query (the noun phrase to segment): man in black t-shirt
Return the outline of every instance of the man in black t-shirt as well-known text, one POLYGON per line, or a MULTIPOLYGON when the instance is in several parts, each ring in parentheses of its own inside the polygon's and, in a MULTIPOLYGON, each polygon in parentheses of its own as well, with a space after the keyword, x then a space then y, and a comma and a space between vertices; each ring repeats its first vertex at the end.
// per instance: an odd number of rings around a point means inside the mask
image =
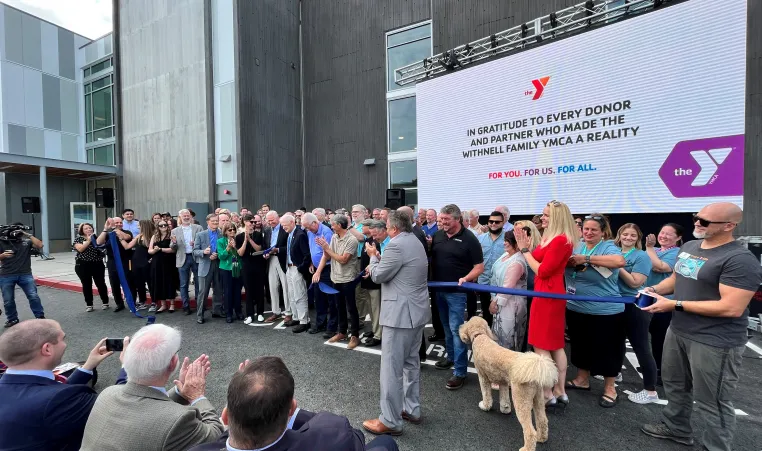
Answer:
POLYGON ((102 231, 98 236, 96 242, 100 246, 104 246, 107 254, 107 268, 110 285, 116 306, 113 312, 118 312, 124 310, 125 306, 121 290, 130 291, 133 297, 136 290, 133 289, 133 280, 130 268, 130 263, 131 251, 126 250, 123 246, 122 241, 128 242, 132 240, 132 235, 129 231, 123 230, 123 221, 121 217, 108 218, 102 231), (118 273, 116 265, 116 261, 109 237, 110 232, 116 233, 117 238, 117 242, 121 263, 128 286, 122 286, 118 273))
MULTIPOLYGON (((437 231, 432 239, 431 254, 432 280, 444 282, 456 282, 460 285, 465 282, 475 282, 484 269, 482 249, 474 234, 463 227, 460 210, 454 203, 441 208, 440 214, 442 229, 437 231)), ((437 369, 446 370, 454 366, 453 376, 447 381, 446 388, 452 390, 461 389, 466 379, 468 360, 468 347, 460 340, 459 329, 463 323, 467 297, 466 293, 461 291, 438 291, 437 300, 441 321, 444 327, 447 357, 442 359, 435 365, 437 369)))
POLYGON ((30 307, 36 318, 45 318, 43 309, 31 271, 31 248, 43 249, 43 244, 40 240, 28 233, 24 232, 20 238, 0 241, 0 286, 7 317, 5 328, 11 327, 19 323, 15 300, 15 285, 19 286, 25 294, 30 304, 30 307))
POLYGON ((246 230, 236 236, 236 247, 241 258, 242 268, 242 276, 246 294, 246 313, 247 317, 243 322, 248 325, 255 325, 255 322, 264 322, 264 294, 266 279, 266 261, 263 256, 254 254, 265 249, 263 234, 261 230, 262 221, 260 215, 245 214, 242 219, 246 230))

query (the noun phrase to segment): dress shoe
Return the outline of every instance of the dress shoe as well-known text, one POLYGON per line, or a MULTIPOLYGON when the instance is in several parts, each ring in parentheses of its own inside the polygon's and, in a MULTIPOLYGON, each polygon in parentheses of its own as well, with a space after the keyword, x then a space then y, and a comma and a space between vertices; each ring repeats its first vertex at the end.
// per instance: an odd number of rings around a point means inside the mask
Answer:
POLYGON ((190 308, 188 307, 186 307, 183 309, 186 316, 191 315, 192 313, 190 308))
POLYGON ((325 329, 323 328, 312 328, 307 332, 310 334, 317 334, 325 331, 325 329))
POLYGON ((286 327, 291 327, 300 325, 300 322, 297 320, 291 320, 284 323, 285 328, 286 327))
POLYGON ((301 333, 309 330, 310 328, 309 322, 308 324, 301 324, 293 328, 292 331, 294 333, 301 333))
POLYGON ((4 325, 5 328, 9 328, 14 326, 20 322, 17 318, 16 320, 8 320, 4 325))
POLYGON ((447 382, 445 387, 449 390, 456 390, 462 388, 465 383, 466 379, 465 377, 461 377, 453 375, 447 382))
POLYGON ((415 417, 411 415, 404 411, 403 411, 401 415, 403 419, 404 420, 416 425, 418 425, 422 423, 422 419, 419 415, 419 417, 415 417))
POLYGON ((119 312, 125 309, 125 306, 123 305, 119 305, 112 311, 115 312, 119 312))
POLYGON ((329 343, 333 343, 344 340, 347 338, 346 334, 342 333, 338 333, 336 334, 328 340, 329 343))
POLYGON ((202 318, 198 319, 197 318, 197 323, 200 324, 204 324, 205 322, 206 321, 202 318))
POLYGON ((44 315, 42 316, 35 317, 35 319, 46 319, 46 318, 44 315))
POLYGON ((454 362, 446 358, 442 358, 435 364, 435 368, 443 370, 451 369, 454 365, 454 362))
POLYGON ((358 337, 353 335, 350 339, 348 344, 347 349, 352 350, 357 347, 360 343, 359 339, 358 337))
POLYGON ((370 337, 372 338, 367 339, 365 343, 365 346, 368 347, 373 347, 377 346, 381 344, 381 340, 378 339, 374 337, 370 337))
MULTIPOLYGON (((288 315, 284 317, 284 320, 286 324, 287 327, 289 325, 287 324, 293 320, 293 317, 290 315, 288 315)), ((298 325, 298 322, 297 323, 298 325)))
POLYGON ((272 323, 279 319, 281 317, 278 315, 273 314, 264 321, 266 323, 272 323))
POLYGON ((327 331, 323 336, 323 338, 327 340, 330 339, 336 335, 338 334, 335 332, 327 331))
POLYGON ((428 337, 427 338, 429 342, 443 341, 444 339, 444 337, 439 336, 435 334, 432 335, 428 337))
POLYGON ((374 336, 372 335, 374 335, 372 331, 369 331, 362 334, 362 338, 369 338, 374 336))
POLYGON ((367 420, 363 422, 363 427, 369 432, 376 435, 387 435, 398 436, 402 435, 402 429, 397 430, 389 428, 379 419, 373 419, 371 420, 367 420))
POLYGON ((233 323, 234 319, 233 321, 233 318, 228 317, 227 319, 226 317, 226 323, 231 324, 229 323, 233 323))

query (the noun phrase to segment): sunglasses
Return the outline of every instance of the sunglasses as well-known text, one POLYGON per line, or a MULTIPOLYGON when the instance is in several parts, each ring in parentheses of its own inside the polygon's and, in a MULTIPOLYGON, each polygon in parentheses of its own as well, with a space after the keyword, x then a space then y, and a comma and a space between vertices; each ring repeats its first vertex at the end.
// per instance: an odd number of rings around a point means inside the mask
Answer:
POLYGON ((254 220, 249 220, 248 222, 252 224, 256 224, 258 223, 254 220))
POLYGON ((559 207, 561 204, 562 203, 556 200, 552 200, 547 204, 549 205, 553 205, 555 207, 559 207))
POLYGON ((167 226, 167 224, 159 224, 158 227, 161 228, 166 228, 167 226))
POLYGON ((498 220, 488 220, 488 223, 491 224, 499 224, 503 222, 504 221, 498 220))
POLYGON ((702 218, 696 214, 694 214, 693 217, 693 223, 699 222, 700 226, 703 227, 707 227, 712 224, 727 224, 731 222, 727 221, 712 221, 702 218))

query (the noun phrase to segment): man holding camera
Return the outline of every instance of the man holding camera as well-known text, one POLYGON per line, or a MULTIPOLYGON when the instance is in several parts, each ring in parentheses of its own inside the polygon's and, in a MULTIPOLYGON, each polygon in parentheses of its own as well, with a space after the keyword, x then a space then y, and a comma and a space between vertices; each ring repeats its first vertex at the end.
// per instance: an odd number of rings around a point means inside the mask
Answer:
POLYGON ((19 323, 15 300, 15 290, 16 284, 22 289, 28 300, 31 308, 36 318, 41 319, 45 318, 42 304, 37 292, 36 286, 31 269, 31 256, 32 248, 43 249, 43 242, 28 233, 19 226, 16 230, 12 230, 9 235, 9 239, 0 241, 0 286, 7 317, 4 327, 9 328, 19 323))

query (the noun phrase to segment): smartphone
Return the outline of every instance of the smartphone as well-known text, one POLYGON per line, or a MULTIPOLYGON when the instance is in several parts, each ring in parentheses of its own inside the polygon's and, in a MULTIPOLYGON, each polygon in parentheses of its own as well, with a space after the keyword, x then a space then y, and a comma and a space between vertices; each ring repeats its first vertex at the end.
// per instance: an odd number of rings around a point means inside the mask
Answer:
POLYGON ((107 351, 119 352, 123 351, 124 343, 124 339, 120 338, 106 338, 106 345, 107 351))

